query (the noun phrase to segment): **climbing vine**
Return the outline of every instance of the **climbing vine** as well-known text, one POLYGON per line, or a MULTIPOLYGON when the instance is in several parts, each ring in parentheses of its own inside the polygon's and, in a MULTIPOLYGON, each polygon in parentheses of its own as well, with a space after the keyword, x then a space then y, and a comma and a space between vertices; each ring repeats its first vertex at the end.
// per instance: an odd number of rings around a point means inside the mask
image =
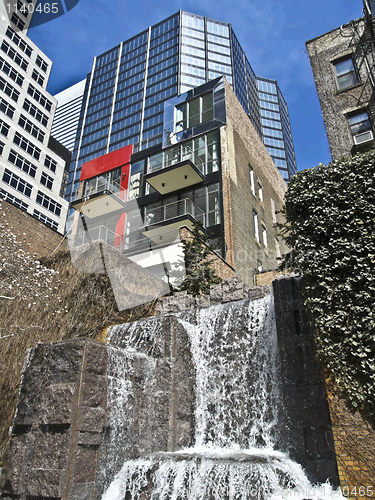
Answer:
POLYGON ((320 164, 314 168, 299 172, 290 181, 286 195, 284 213, 286 223, 280 227, 287 244, 294 249, 288 265, 304 274, 306 302, 314 318, 318 354, 337 384, 343 391, 352 407, 360 409, 369 416, 375 418, 375 223, 375 151, 364 154, 343 158, 327 165, 320 164))

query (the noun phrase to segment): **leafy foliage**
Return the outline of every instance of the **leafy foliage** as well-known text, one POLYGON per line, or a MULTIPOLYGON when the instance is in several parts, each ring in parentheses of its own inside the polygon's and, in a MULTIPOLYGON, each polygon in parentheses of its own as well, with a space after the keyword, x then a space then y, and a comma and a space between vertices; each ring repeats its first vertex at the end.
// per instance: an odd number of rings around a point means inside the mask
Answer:
POLYGON ((375 224, 375 151, 351 158, 343 158, 326 166, 321 164, 315 168, 297 173, 290 181, 286 195, 284 214, 287 222, 282 226, 282 233, 288 245, 294 249, 293 258, 289 264, 294 270, 298 270, 305 276, 306 304, 314 316, 318 353, 338 385, 343 390, 352 406, 362 410, 369 416, 375 417, 375 224))
POLYGON ((216 271, 211 265, 215 259, 211 258, 216 247, 210 243, 210 234, 206 232, 200 222, 195 221, 191 232, 192 238, 183 240, 183 248, 186 272, 186 276, 180 287, 180 290, 185 290, 194 296, 210 293, 210 286, 222 282, 221 278, 217 276, 216 271))

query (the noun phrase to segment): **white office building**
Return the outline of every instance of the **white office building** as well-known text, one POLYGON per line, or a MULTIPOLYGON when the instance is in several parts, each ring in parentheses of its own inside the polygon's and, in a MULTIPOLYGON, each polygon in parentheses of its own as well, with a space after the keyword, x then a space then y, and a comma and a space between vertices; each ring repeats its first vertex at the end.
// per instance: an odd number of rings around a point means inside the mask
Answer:
MULTIPOLYGON (((69 152, 50 136, 57 100, 46 91, 52 64, 51 60, 27 37, 27 31, 32 15, 19 7, 11 15, 7 14, 5 4, 0 2, 0 196, 33 216, 58 232, 64 233, 68 204, 63 197, 66 164, 69 160, 69 152)), ((17 4, 29 6, 30 2, 20 0, 17 4)))

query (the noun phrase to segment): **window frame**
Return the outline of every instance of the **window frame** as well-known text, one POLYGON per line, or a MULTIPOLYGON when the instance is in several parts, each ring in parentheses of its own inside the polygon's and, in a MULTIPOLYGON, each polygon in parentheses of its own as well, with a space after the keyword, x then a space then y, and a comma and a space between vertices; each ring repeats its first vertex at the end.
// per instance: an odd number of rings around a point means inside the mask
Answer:
POLYGON ((338 93, 339 92, 344 91, 353 87, 361 83, 360 76, 353 57, 353 54, 348 54, 333 61, 332 62, 336 83, 338 93), (337 65, 344 62, 344 61, 349 61, 350 59, 353 69, 341 75, 338 74, 337 65), (353 74, 356 80, 355 83, 351 83, 350 85, 340 86, 340 77, 345 77, 349 74, 353 74))

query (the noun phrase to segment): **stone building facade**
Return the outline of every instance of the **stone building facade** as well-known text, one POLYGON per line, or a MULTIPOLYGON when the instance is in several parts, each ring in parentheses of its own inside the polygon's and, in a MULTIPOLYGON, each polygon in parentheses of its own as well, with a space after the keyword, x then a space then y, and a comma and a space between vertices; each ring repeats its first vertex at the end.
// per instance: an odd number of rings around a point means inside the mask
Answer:
POLYGON ((319 98, 331 153, 334 160, 344 156, 374 148, 375 105, 374 100, 375 72, 374 66, 375 62, 374 54, 375 44, 372 15, 369 13, 364 17, 353 21, 311 40, 306 43, 308 51, 319 98))

